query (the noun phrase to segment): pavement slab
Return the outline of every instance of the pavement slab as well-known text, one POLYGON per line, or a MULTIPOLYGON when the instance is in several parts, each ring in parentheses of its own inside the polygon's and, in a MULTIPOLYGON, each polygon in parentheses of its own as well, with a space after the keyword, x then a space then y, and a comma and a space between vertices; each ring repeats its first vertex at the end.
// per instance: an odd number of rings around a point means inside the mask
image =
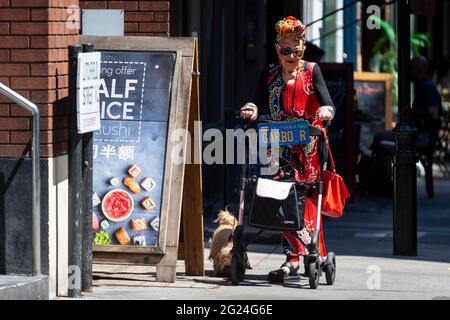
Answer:
MULTIPOLYGON (((205 277, 190 277, 185 275, 183 261, 178 261, 177 272, 177 281, 172 284, 156 282, 155 267, 114 266, 94 265, 94 285, 93 292, 84 294, 83 299, 92 300, 103 299, 188 300, 294 300, 343 299, 366 300, 384 299, 393 300, 405 299, 450 300, 450 196, 450 179, 438 176, 435 180, 436 197, 428 200, 424 192, 423 177, 418 180, 418 255, 410 257, 393 256, 393 212, 391 199, 374 197, 370 195, 359 195, 354 202, 349 204, 343 219, 324 218, 324 231, 327 249, 337 253, 337 270, 336 281, 333 286, 327 286, 323 276, 318 290, 310 290, 307 278, 281 285, 268 283, 267 278, 268 272, 279 267, 286 257, 282 254, 279 235, 272 233, 265 234, 249 247, 249 258, 253 269, 247 271, 245 279, 239 286, 232 286, 228 278, 214 277, 211 261, 205 259, 205 277)), ((207 224, 205 230, 205 257, 209 256, 208 241, 215 226, 207 224)), ((249 227, 249 233, 256 232, 249 227)))

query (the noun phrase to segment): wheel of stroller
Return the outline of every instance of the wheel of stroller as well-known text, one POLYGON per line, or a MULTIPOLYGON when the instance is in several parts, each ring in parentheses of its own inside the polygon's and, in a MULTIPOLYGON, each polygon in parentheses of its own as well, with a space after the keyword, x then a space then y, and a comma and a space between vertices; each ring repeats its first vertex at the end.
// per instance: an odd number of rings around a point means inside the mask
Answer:
POLYGON ((320 274, 320 264, 318 260, 314 261, 311 261, 308 266, 308 274, 310 287, 311 289, 315 289, 319 286, 320 274))
POLYGON ((336 257, 334 253, 330 251, 327 256, 326 263, 324 267, 324 270, 326 278, 327 285, 333 285, 335 280, 336 272, 336 257))
POLYGON ((245 270, 246 270, 246 266, 243 262, 238 256, 234 254, 232 257, 231 266, 231 273, 230 277, 232 285, 237 285, 244 280, 245 270))

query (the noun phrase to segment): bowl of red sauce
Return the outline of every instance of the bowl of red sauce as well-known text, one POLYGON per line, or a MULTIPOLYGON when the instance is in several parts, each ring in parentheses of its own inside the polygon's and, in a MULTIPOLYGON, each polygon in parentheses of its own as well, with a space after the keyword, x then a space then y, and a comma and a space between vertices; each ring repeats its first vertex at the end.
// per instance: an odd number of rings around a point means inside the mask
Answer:
POLYGON ((131 214, 133 210, 134 206, 134 202, 132 197, 127 191, 120 189, 115 189, 110 191, 103 197, 102 204, 102 210, 107 219, 116 222, 122 221, 127 219, 131 214))

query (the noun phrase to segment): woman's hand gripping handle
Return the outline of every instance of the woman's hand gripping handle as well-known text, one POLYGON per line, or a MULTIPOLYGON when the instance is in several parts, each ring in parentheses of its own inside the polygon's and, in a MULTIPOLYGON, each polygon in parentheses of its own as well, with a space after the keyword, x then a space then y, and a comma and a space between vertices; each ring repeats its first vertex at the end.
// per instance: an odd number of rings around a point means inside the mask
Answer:
POLYGON ((258 107, 253 103, 247 103, 241 108, 240 112, 240 116, 243 118, 248 119, 251 121, 255 121, 258 117, 258 107))

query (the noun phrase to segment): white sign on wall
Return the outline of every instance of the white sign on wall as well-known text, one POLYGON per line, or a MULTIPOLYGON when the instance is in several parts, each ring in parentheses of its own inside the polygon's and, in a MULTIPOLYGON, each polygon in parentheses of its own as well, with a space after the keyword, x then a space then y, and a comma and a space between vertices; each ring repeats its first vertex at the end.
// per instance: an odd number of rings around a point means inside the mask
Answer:
POLYGON ((78 133, 83 134, 81 133, 91 132, 100 129, 100 103, 99 94, 100 82, 101 60, 101 52, 91 52, 89 53, 79 53, 78 58, 77 87, 77 115, 78 133))

